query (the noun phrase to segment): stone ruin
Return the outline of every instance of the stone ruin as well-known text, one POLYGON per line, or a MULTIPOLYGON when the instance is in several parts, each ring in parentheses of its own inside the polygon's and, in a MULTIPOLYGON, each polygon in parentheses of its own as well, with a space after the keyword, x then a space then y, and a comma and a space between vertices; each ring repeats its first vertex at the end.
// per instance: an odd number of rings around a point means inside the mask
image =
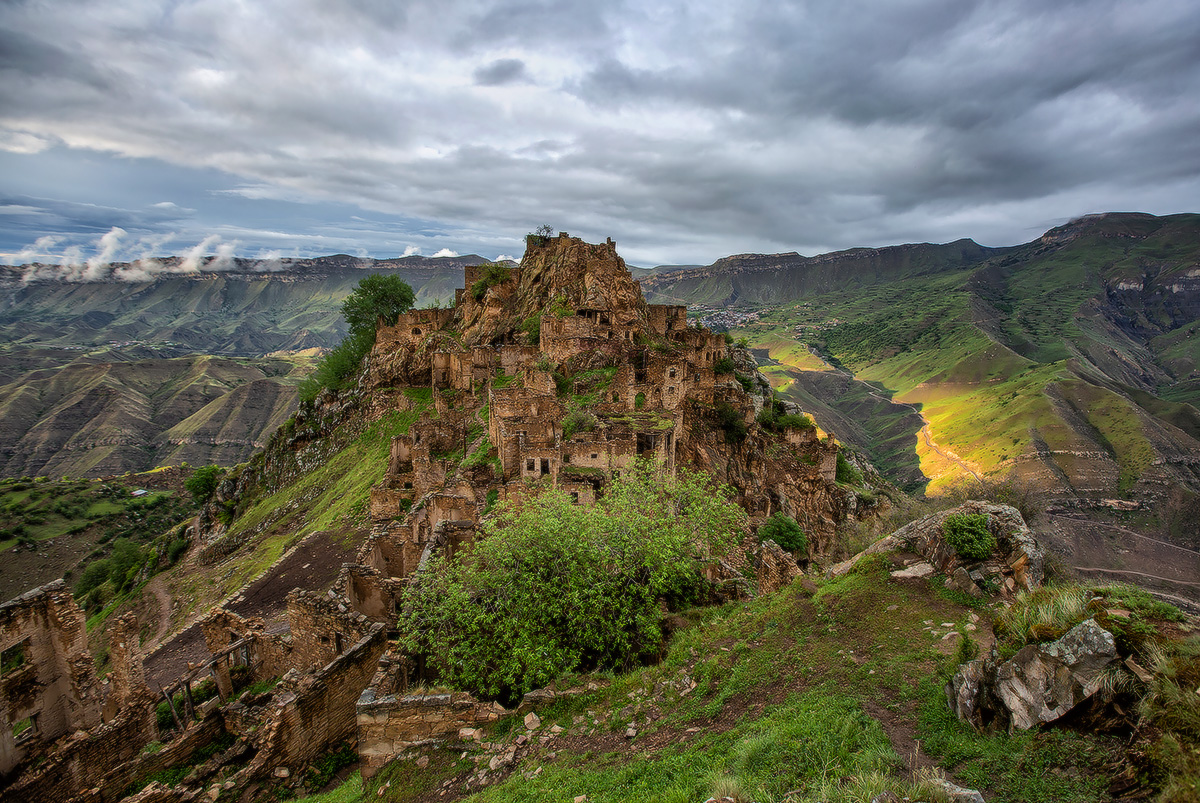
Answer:
MULTIPOLYGON (((463 694, 428 689, 421 659, 387 649, 401 593, 413 574, 437 551, 451 556, 471 543, 488 508, 499 500, 517 504, 531 489, 549 485, 565 491, 577 504, 589 504, 638 459, 653 459, 670 472, 685 464, 726 478, 756 524, 779 510, 799 521, 819 554, 853 504, 835 482, 838 443, 811 427, 768 432, 755 421, 771 394, 748 353, 732 352, 740 379, 725 362, 732 356, 723 336, 689 325, 684 306, 647 305, 611 241, 595 246, 562 234, 532 247, 518 268, 469 267, 453 308, 412 311, 380 329, 362 381, 364 389, 414 390, 382 396, 411 407, 428 397, 434 410, 392 443, 387 471, 370 496, 371 534, 326 595, 296 588, 287 599, 287 628, 272 633, 260 621, 217 607, 200 624, 209 657, 160 690, 147 688, 132 616, 112 626, 111 676, 100 681, 87 650, 83 616, 62 584, 47 586, 1 608, 5 726, 0 733, 0 769, 7 783, 0 800, 55 799, 89 803, 114 800, 156 771, 186 763, 198 748, 222 736, 230 745, 194 768, 175 789, 152 784, 132 799, 158 803, 254 793, 263 784, 294 781, 305 765, 343 740, 357 741, 364 777, 410 749, 498 718, 505 709, 463 694), (742 425, 745 434, 732 440, 713 422, 717 406, 742 425), (170 709, 170 738, 157 750, 144 749, 169 734, 158 732, 162 703, 170 709), (196 685, 211 680, 216 696, 202 704, 193 700, 196 685), (245 694, 248 684, 276 682, 272 689, 245 694)), ((770 541, 760 547, 751 537, 710 574, 714 580, 754 576, 763 591, 779 587, 801 573, 794 559, 770 541)), ((233 549, 216 539, 205 549, 233 549)))

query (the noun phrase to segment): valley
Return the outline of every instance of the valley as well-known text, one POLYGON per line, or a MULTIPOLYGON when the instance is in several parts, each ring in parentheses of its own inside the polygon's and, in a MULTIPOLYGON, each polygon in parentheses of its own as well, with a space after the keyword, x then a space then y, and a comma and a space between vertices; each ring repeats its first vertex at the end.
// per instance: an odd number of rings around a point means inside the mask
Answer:
MULTIPOLYGON (((1192 284, 1200 218, 1109 215, 1076 222, 1025 246, 989 250, 971 243, 862 250, 816 258, 738 256, 691 271, 629 272, 612 244, 532 235, 522 264, 463 267, 451 304, 430 302, 377 327, 373 347, 351 382, 297 406, 295 389, 319 356, 297 351, 188 355, 162 321, 108 345, 31 340, 8 346, 1 420, 7 472, 110 480, 12 480, 6 511, 25 517, 13 554, 42 558, 51 541, 75 549, 62 560, 78 593, 29 574, 43 589, 3 605, 5 621, 31 644, 90 651, 69 660, 79 726, 99 748, 51 747, 14 788, 17 796, 69 789, 100 748, 116 758, 97 776, 99 797, 159 803, 304 795, 331 783, 319 766, 359 768, 337 793, 347 800, 560 799, 564 788, 594 800, 627 799, 631 789, 657 799, 860 800, 884 790, 940 801, 967 783, 994 800, 1116 800, 1194 780, 1195 764, 1162 746, 1190 732, 1167 716, 1176 672, 1190 684, 1194 619, 1113 581, 1133 582, 1192 612, 1200 599, 1200 546, 1194 524, 1200 492, 1200 416, 1193 405, 1192 284), (660 506, 673 522, 722 498, 704 517, 744 540, 694 580, 708 597, 680 589, 647 600, 665 629, 620 667, 544 645, 534 651, 565 662, 535 673, 527 637, 504 619, 486 661, 525 667, 496 686, 473 686, 461 644, 425 619, 457 589, 417 596, 457 556, 494 550, 525 508, 561 549, 561 532, 633 520, 646 541, 671 529, 645 523, 660 506), (960 722, 944 705, 965 666, 997 667, 1050 644, 1014 633, 1012 623, 1049 595, 1083 600, 1052 623, 1053 640, 1101 623, 1134 678, 1053 727, 1006 736, 960 722), (225 464, 191 519, 179 469, 124 477, 117 495, 133 520, 170 505, 163 535, 95 527, 93 491, 136 465, 225 464), (992 545, 973 559, 949 545, 954 518, 981 516, 992 545), (647 457, 680 482, 665 507, 643 486, 647 457), (802 533, 791 554, 761 534, 780 516, 802 533), (59 495, 80 520, 22 506, 59 495), (694 467, 728 485, 688 491, 694 467), (837 732, 795 724, 832 719, 846 724, 837 732), (1086 731, 1096 716, 1122 738, 1086 731), (1018 510, 964 499, 1009 500, 1018 510), (794 759, 803 744, 816 764, 794 759)), ((602 539, 606 570, 582 593, 552 572, 578 555, 517 559, 559 592, 568 611, 619 568, 620 524, 602 539)), ((259 308, 248 344, 269 342, 279 311, 259 308)), ((478 590, 462 598, 480 617, 497 615, 478 590)), ((219 313, 212 331, 230 344, 219 313)), ((506 565, 503 550, 481 564, 506 565)), ((535 632, 562 626, 552 615, 535 632)))

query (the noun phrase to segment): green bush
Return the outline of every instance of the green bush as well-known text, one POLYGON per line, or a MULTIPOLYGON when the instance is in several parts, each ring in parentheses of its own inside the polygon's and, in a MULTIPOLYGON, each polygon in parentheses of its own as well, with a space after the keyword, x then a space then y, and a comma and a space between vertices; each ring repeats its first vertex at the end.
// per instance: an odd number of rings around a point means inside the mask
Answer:
POLYGON ((511 269, 506 265, 498 263, 491 263, 481 266, 484 270, 481 278, 471 285, 471 295, 477 301, 483 300, 489 287, 495 286, 507 281, 511 274, 511 269))
POLYGON ((563 422, 563 440, 569 440, 578 432, 593 430, 597 422, 595 416, 588 412, 583 410, 574 410, 567 414, 563 422))
POLYGON ((411 287, 397 275, 373 274, 360 280, 355 289, 344 299, 341 309, 351 334, 366 332, 371 334, 372 341, 379 322, 389 326, 395 325, 399 316, 411 308, 415 300, 415 295, 411 287))
POLYGON ((735 366, 731 358, 727 356, 722 356, 715 361, 714 366, 715 373, 720 374, 729 374, 734 372, 735 366))
POLYGON ((526 242, 527 248, 543 246, 548 242, 553 232, 552 227, 547 224, 543 224, 534 231, 526 235, 526 242))
POLYGON ((443 683, 511 704, 527 691, 543 686, 566 672, 596 669, 626 669, 660 651, 662 639, 660 599, 686 599, 701 585, 703 565, 732 546, 745 521, 744 511, 727 499, 730 490, 701 475, 681 471, 673 479, 653 465, 641 463, 613 482, 600 502, 590 506, 574 505, 566 493, 550 487, 523 500, 519 510, 504 504, 483 526, 484 533, 468 559, 456 562, 437 559, 406 587, 401 606, 399 643, 410 654, 425 655, 443 683))
POLYGON ((324 388, 339 390, 347 387, 374 343, 378 324, 394 325, 400 315, 412 308, 415 297, 411 287, 396 275, 373 274, 362 279, 344 301, 341 310, 349 328, 347 336, 339 345, 323 356, 311 375, 302 382, 298 390, 301 402, 311 403, 324 388))
POLYGON ((744 439, 747 433, 747 428, 741 412, 725 401, 721 400, 714 404, 714 412, 718 426, 723 430, 728 443, 736 443, 744 439))
POLYGON ((75 588, 74 594, 77 599, 81 599, 88 595, 91 591, 107 581, 111 572, 111 562, 106 559, 94 560, 86 566, 75 588))
POLYGON ((758 530, 757 535, 760 542, 771 540, 788 552, 807 552, 808 545, 806 536, 799 524, 792 518, 780 512, 775 512, 758 530))
POLYGON ((848 461, 839 450, 836 460, 835 480, 839 483, 856 486, 863 484, 863 476, 860 470, 848 461))
POLYGON ((184 482, 184 487, 198 504, 206 502, 214 493, 225 470, 216 465, 207 465, 196 469, 184 482))
POLYGON ((988 518, 986 514, 953 514, 946 517, 943 523, 943 534, 948 544, 962 557, 969 560, 984 560, 996 549, 996 541, 988 526, 988 518))
POLYGON ((173 565, 177 562, 182 555, 186 552, 190 542, 187 538, 183 537, 173 540, 169 545, 167 551, 168 562, 173 565))

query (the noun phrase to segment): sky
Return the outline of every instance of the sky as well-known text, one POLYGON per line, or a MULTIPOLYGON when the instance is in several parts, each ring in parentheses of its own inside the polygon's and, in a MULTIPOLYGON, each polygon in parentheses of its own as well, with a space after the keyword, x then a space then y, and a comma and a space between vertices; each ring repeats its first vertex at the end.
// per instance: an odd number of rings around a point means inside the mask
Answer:
POLYGON ((172 254, 268 257, 347 253, 373 257, 476 253, 489 258, 521 256, 524 234, 543 224, 596 242, 610 236, 631 265, 705 264, 732 253, 821 253, 845 248, 972 238, 985 245, 1019 244, 1080 215, 1105 211, 1200 212, 1200 4, 1193 0, 816 0, 812 2, 518 0, 0 0, 0 263, 61 262, 77 278, 98 262, 172 254))

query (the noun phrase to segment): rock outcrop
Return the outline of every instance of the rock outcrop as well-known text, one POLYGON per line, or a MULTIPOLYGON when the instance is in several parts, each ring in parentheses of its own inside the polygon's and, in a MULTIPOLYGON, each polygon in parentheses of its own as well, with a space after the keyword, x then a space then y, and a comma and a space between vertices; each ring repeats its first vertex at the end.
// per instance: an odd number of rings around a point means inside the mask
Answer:
POLYGON ((893 574, 899 578, 927 576, 934 573, 946 575, 946 585, 976 596, 982 594, 986 586, 1007 595, 1041 586, 1043 577, 1044 551, 1030 532, 1019 512, 1010 506, 970 501, 956 508, 928 515, 914 521, 876 542, 859 554, 830 568, 829 576, 840 576, 848 572, 856 562, 867 555, 896 551, 909 551, 920 555, 928 569, 918 562, 893 574), (960 555, 945 538, 945 522, 950 516, 986 515, 989 530, 996 539, 996 550, 984 560, 971 560, 960 555))
POLYGON ((979 728, 1000 725, 1009 729, 1026 730, 1057 720, 1094 695, 1102 686, 1105 672, 1118 661, 1114 636, 1090 618, 1073 628, 1056 641, 1046 644, 1027 644, 1011 659, 1003 661, 993 658, 968 662, 960 667, 945 688, 951 708, 959 718, 979 728))

